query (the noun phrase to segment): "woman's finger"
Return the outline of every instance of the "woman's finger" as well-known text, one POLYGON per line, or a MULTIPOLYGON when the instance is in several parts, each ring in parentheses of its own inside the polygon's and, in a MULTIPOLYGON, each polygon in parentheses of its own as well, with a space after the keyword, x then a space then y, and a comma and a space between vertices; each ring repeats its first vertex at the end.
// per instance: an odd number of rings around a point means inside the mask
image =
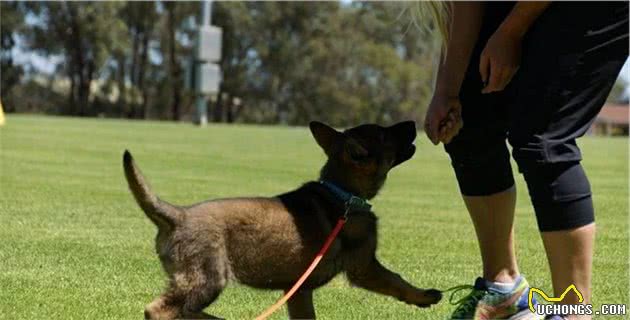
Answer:
POLYGON ((445 120, 441 123, 441 129, 443 128, 447 131, 449 131, 455 127, 455 120, 450 117, 450 113, 445 120))
POLYGON ((442 141, 442 143, 446 145, 447 144, 449 144, 454 137, 455 136, 455 132, 451 132, 451 133, 444 137, 442 141))
POLYGON ((447 126, 445 125, 444 125, 440 127, 438 140, 441 142, 443 142, 446 137, 447 137, 449 130, 447 126))
POLYGON ((490 72, 490 79, 487 85, 483 88, 481 92, 484 93, 490 93, 495 91, 499 91, 503 71, 501 67, 496 64, 491 63, 490 72))
POLYGON ((449 131, 441 140, 444 144, 448 144, 459 132, 463 127, 463 121, 460 114, 456 111, 458 110, 453 110, 452 114, 456 118, 453 122, 453 127, 449 131))
POLYGON ((490 61, 486 54, 485 55, 483 51, 480 58, 479 71, 481 76, 482 82, 485 84, 483 85, 487 84, 489 73, 490 61))
POLYGON ((451 129, 447 132, 445 134, 442 138, 441 140, 443 144, 447 144, 451 142, 451 141, 458 133, 461 128, 461 124, 457 123, 455 123, 453 128, 451 129))
POLYGON ((427 135, 431 142, 435 145, 439 142, 438 137, 438 131, 439 127, 438 122, 433 114, 428 114, 425 123, 425 131, 427 135))
POLYGON ((454 125, 457 120, 457 111, 452 108, 451 108, 447 114, 444 121, 449 127, 450 128, 454 127, 454 125))

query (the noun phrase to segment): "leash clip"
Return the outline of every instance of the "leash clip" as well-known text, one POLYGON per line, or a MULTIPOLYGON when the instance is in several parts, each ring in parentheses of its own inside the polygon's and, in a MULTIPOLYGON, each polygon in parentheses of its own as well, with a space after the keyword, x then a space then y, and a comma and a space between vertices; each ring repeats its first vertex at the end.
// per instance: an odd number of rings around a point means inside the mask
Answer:
POLYGON ((349 210, 350 212, 350 207, 346 205, 346 208, 342 217, 340 218, 344 221, 347 221, 349 210))
POLYGON ((371 209, 371 205, 365 200, 359 197, 352 195, 345 203, 346 210, 345 211, 344 216, 347 216, 347 213, 351 210, 364 211, 368 211, 371 209))

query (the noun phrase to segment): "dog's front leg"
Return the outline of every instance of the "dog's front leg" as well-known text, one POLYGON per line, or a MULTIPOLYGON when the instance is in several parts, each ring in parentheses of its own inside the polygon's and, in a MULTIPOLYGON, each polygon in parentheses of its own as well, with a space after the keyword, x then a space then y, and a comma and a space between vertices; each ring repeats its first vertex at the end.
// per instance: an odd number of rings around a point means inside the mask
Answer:
POLYGON ((441 293, 437 290, 433 289, 425 290, 417 288, 406 281, 402 277, 386 268, 374 257, 365 263, 367 264, 353 263, 346 271, 347 277, 352 284, 370 291, 394 297, 407 303, 422 307, 427 307, 440 301, 441 297, 441 293))
POLYGON ((295 294, 288 302, 288 310, 290 319, 315 319, 315 312, 313 302, 313 294, 312 290, 298 290, 295 294))

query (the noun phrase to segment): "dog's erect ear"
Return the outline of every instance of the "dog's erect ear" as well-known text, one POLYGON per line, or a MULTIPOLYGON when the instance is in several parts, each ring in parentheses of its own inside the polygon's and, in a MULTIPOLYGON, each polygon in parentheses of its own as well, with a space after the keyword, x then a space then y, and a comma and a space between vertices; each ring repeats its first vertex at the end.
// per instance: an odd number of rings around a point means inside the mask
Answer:
POLYGON ((367 150, 354 139, 350 137, 347 137, 344 147, 349 157, 353 162, 357 163, 361 163, 368 159, 369 154, 367 150))
POLYGON ((334 143, 342 134, 331 127, 323 123, 315 121, 311 121, 309 125, 311 131, 316 141, 325 152, 327 155, 331 151, 334 143))
POLYGON ((404 143, 412 143, 415 139, 417 134, 415 125, 415 121, 405 121, 396 124, 387 128, 396 137, 399 142, 404 143))
POLYGON ((415 125, 415 121, 405 121, 394 125, 388 128, 396 138, 398 145, 398 150, 396 154, 396 158, 392 166, 393 167, 409 159, 414 155, 416 148, 413 144, 417 134, 415 125))

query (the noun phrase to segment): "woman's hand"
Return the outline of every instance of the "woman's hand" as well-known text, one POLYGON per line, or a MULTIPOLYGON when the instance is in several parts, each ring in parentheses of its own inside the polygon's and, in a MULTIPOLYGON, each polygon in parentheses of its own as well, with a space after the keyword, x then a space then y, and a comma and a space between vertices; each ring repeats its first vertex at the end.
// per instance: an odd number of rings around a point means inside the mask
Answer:
POLYGON ((425 132, 435 146, 440 142, 447 144, 455 137, 463 125, 461 113, 461 105, 458 97, 463 80, 470 61, 471 56, 481 28, 484 4, 480 2, 465 1, 459 2, 453 1, 448 4, 451 9, 449 27, 449 36, 446 50, 443 50, 438 68, 435 91, 425 117, 425 132))
POLYGON ((499 28, 490 38, 487 42, 485 47, 481 54, 479 69, 484 86, 481 93, 488 93, 502 91, 509 83, 516 72, 520 63, 521 57, 521 37, 513 33, 503 31, 499 28))
POLYGON ((463 127, 463 123, 461 115, 461 105, 458 97, 451 97, 443 95, 434 95, 426 114, 424 128, 425 132, 433 144, 436 145, 440 142, 447 144, 458 134, 459 130, 463 127))

